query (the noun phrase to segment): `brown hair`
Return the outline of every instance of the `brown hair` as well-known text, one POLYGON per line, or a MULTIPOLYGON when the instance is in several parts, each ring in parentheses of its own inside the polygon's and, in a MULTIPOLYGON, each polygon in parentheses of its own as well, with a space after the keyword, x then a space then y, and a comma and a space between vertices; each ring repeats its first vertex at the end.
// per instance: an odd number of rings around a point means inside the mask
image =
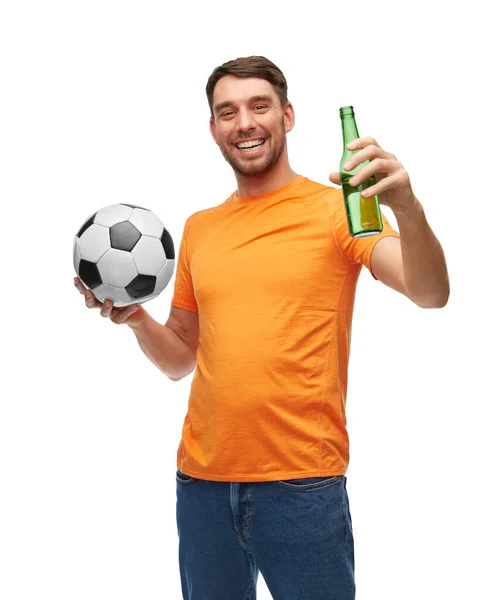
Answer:
POLYGON ((288 87, 286 79, 283 73, 276 65, 266 58, 262 56, 249 56, 229 61, 215 68, 209 78, 206 87, 206 92, 211 114, 211 118, 214 118, 213 111, 213 102, 214 90, 217 83, 221 78, 227 75, 232 75, 238 77, 255 77, 267 80, 273 87, 279 97, 282 109, 288 101, 287 94, 288 87))

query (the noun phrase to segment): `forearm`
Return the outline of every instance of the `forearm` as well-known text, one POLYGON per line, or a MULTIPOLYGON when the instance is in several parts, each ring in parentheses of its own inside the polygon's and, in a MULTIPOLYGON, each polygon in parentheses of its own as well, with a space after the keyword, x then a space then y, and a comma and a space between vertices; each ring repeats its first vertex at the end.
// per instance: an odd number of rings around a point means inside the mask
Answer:
POLYGON ((140 347, 149 360, 168 377, 175 381, 180 379, 188 374, 194 366, 191 350, 179 336, 170 328, 159 323, 140 307, 141 314, 135 319, 128 323, 136 337, 140 347))
POLYGON ((412 210, 405 214, 396 214, 401 241, 401 247, 404 269, 405 283, 411 298, 420 305, 424 307, 440 308, 446 305, 450 292, 449 278, 443 248, 427 222, 422 204, 417 200, 412 210))

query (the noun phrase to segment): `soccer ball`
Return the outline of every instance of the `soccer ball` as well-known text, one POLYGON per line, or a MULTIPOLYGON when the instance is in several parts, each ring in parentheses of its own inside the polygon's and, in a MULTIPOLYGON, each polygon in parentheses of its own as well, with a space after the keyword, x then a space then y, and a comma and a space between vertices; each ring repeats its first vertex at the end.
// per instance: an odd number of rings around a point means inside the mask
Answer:
POLYGON ((160 219, 152 211, 135 205, 121 203, 111 205, 99 210, 86 220, 73 239, 73 262, 76 273, 85 286, 90 289, 100 302, 110 299, 117 308, 150 300, 159 295, 169 283, 174 271, 175 254, 173 240, 160 219))

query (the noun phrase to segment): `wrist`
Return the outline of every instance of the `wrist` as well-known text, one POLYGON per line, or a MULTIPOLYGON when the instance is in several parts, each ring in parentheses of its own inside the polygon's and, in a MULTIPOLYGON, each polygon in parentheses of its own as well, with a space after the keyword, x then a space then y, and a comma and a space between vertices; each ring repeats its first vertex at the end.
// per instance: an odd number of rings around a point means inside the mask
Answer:
POLYGON ((406 221, 414 221, 421 217, 424 213, 423 206, 419 200, 415 196, 414 198, 406 209, 402 209, 399 211, 393 211, 396 219, 406 221))
POLYGON ((139 305, 137 310, 132 314, 128 318, 124 323, 129 326, 133 331, 137 330, 142 327, 145 323, 147 314, 148 314, 143 307, 139 305))

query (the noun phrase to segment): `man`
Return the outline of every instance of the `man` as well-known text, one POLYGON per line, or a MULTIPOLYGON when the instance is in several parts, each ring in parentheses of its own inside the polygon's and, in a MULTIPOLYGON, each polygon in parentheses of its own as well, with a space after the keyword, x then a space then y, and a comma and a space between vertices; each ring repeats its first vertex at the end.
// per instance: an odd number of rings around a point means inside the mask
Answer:
MULTIPOLYGON (((229 61, 214 70, 207 83, 211 134, 236 176, 237 190, 220 205, 192 214, 186 222, 180 246, 171 312, 165 327, 152 319, 141 305, 117 309, 108 301, 101 304, 75 280, 89 307, 98 307, 103 316, 130 326, 146 356, 175 382, 195 370, 177 461, 177 517, 181 582, 184 599, 254 600, 259 569, 275 599, 348 600, 355 598, 353 534, 346 485, 349 448, 345 414, 350 335, 356 285, 363 264, 381 281, 425 308, 444 307, 449 297, 449 282, 443 250, 427 223, 422 206, 413 193, 407 173, 393 154, 385 151, 371 138, 356 139, 351 148, 356 150, 347 171, 369 158, 372 162, 358 173, 354 186, 374 173, 378 183, 371 189, 396 215, 399 232, 394 231, 385 217, 383 233, 358 240, 349 235, 341 189, 313 182, 291 170, 285 136, 294 126, 294 109, 287 97, 287 84, 283 73, 266 58, 256 56, 229 61)), ((329 176, 331 183, 341 184, 338 173, 329 176)))

